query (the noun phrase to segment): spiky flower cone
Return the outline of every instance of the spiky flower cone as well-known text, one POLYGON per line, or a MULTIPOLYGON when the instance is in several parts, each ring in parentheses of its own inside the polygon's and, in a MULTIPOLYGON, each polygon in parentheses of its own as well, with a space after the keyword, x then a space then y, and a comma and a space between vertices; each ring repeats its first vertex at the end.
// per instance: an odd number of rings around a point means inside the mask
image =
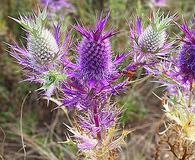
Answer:
POLYGON ((28 38, 28 49, 33 58, 35 58, 38 63, 43 64, 44 64, 53 60, 56 58, 59 50, 58 46, 54 37, 47 29, 42 29, 42 31, 38 34, 32 34, 31 32, 28 38))
POLYGON ((80 43, 78 51, 80 54, 80 67, 82 68, 82 72, 83 76, 87 79, 96 80, 100 80, 108 75, 111 70, 111 63, 112 65, 111 58, 111 48, 109 40, 107 39, 98 42, 96 41, 86 39, 88 38, 83 38, 82 42, 80 43))
POLYGON ((159 12, 158 12, 154 15, 154 19, 151 25, 148 26, 140 35, 138 39, 138 44, 143 52, 148 53, 155 53, 162 49, 166 41, 166 33, 165 31, 170 23, 173 17, 174 16, 169 17, 168 14, 165 18, 163 15, 159 15, 159 12))
POLYGON ((162 31, 155 30, 151 27, 153 26, 148 26, 145 30, 140 36, 138 40, 138 44, 141 46, 142 50, 148 52, 152 53, 157 51, 158 49, 163 47, 163 46, 166 41, 166 32, 164 30, 162 31))
POLYGON ((27 39, 28 46, 28 50, 31 55, 31 59, 37 62, 38 63, 43 64, 51 62, 57 55, 59 51, 59 49, 56 41, 54 37, 51 32, 46 29, 45 28, 46 14, 46 10, 43 10, 43 12, 39 12, 38 16, 35 16, 34 19, 28 19, 30 18, 20 16, 20 20, 14 19, 13 17, 13 19, 24 27, 24 29, 26 29, 29 35, 27 39))
POLYGON ((79 25, 75 28, 83 35, 83 40, 79 43, 78 48, 78 53, 80 54, 79 61, 80 73, 84 78, 85 80, 90 81, 98 81, 105 80, 111 73, 113 69, 113 63, 111 59, 111 46, 108 38, 115 34, 113 31, 103 32, 103 30, 106 24, 109 14, 108 14, 105 19, 100 18, 99 22, 96 24, 96 28, 93 30, 89 30, 79 25))

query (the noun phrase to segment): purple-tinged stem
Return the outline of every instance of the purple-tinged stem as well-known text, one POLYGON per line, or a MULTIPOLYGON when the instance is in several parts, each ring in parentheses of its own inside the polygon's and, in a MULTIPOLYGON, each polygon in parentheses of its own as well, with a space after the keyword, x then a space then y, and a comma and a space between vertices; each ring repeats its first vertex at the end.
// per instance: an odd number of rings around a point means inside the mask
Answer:
POLYGON ((192 95, 193 89, 193 85, 192 87, 193 82, 191 82, 190 85, 190 90, 189 101, 188 106, 190 109, 191 105, 192 95))
MULTIPOLYGON (((95 103, 93 108, 94 112, 94 116, 95 126, 97 127, 101 126, 99 124, 98 112, 97 108, 97 104, 95 103)), ((101 132, 100 129, 97 133, 98 142, 101 143, 101 132)))

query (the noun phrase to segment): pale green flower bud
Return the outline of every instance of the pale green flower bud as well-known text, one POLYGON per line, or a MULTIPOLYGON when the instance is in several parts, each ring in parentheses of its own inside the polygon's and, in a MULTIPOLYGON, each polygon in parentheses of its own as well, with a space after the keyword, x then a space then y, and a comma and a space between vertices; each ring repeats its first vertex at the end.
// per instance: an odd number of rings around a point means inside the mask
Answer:
POLYGON ((37 62, 43 64, 52 61, 57 57, 59 50, 59 48, 55 39, 53 35, 46 29, 42 29, 42 31, 37 34, 34 34, 30 33, 28 39, 28 50, 32 56, 32 58, 35 58, 37 62))

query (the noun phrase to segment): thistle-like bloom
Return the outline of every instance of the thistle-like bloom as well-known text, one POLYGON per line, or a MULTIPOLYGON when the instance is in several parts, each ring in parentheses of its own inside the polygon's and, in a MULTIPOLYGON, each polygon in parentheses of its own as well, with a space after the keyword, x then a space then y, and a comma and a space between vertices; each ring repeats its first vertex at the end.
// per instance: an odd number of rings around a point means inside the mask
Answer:
POLYGON ((163 78, 169 85, 169 82, 172 89, 176 87, 182 89, 182 92, 188 93, 194 84, 195 76, 195 32, 194 23, 192 29, 189 28, 186 23, 180 27, 183 32, 184 32, 185 36, 182 40, 181 38, 182 43, 180 48, 176 54, 172 54, 169 58, 170 59, 163 61, 165 62, 160 63, 156 66, 157 70, 156 72, 164 76, 163 78), (170 84, 170 80, 172 80, 171 82, 170 84))
POLYGON ((109 13, 103 20, 102 15, 94 28, 87 29, 79 24, 74 28, 83 35, 82 40, 79 44, 78 43, 77 49, 79 56, 77 60, 76 59, 77 64, 71 64, 70 62, 66 62, 67 65, 71 67, 74 72, 72 72, 72 76, 75 77, 79 77, 79 79, 81 79, 85 82, 93 86, 97 84, 97 85, 101 84, 104 86, 108 86, 115 80, 116 80, 119 75, 116 70, 116 66, 125 58, 125 54, 117 55, 112 61, 112 54, 111 45, 109 41, 110 37, 116 34, 116 32, 112 30, 106 31, 104 31, 105 26, 109 16, 109 13))
POLYGON ((151 62, 152 60, 152 66, 157 59, 157 57, 166 55, 168 52, 173 42, 172 43, 168 43, 167 41, 167 37, 166 30, 170 24, 174 16, 168 16, 170 15, 164 16, 162 13, 160 16, 159 10, 155 15, 154 13, 154 18, 152 22, 145 29, 143 28, 141 23, 141 19, 137 17, 136 20, 136 25, 132 27, 130 27, 130 36, 133 48, 133 60, 134 64, 141 63, 145 62, 146 64, 151 62))
POLYGON ((119 150, 121 146, 125 144, 124 138, 128 135, 129 132, 125 131, 124 131, 119 136, 119 132, 115 127, 117 118, 116 118, 119 113, 117 109, 116 110, 116 106, 107 104, 102 105, 102 106, 98 107, 98 111, 99 112, 95 113, 92 111, 88 111, 90 112, 82 114, 79 116, 79 120, 80 128, 72 128, 68 127, 69 129, 73 134, 76 139, 78 148, 84 153, 86 157, 84 158, 95 159, 93 160, 101 158, 104 159, 112 159, 113 154, 110 154, 110 152, 115 152, 115 156, 118 155, 119 150), (96 121, 93 116, 98 117, 99 124, 100 125, 96 126, 96 121), (78 133, 81 128, 82 132, 78 133))
MULTIPOLYGON (((167 86, 167 95, 162 99, 165 113, 167 117, 170 121, 167 128, 164 132, 168 138, 172 139, 173 134, 172 129, 174 129, 174 132, 178 135, 177 142, 179 142, 190 148, 190 147, 195 141, 195 96, 194 89, 195 83, 193 83, 194 79, 194 68, 193 70, 195 60, 194 59, 194 48, 191 46, 194 46, 194 31, 189 29, 185 23, 181 28, 185 32, 185 37, 182 41, 182 45, 178 53, 173 53, 165 58, 159 63, 156 66, 156 71, 159 76, 160 81, 163 85, 167 86), (169 134, 169 129, 171 134, 169 134)), ((173 150, 175 154, 175 151, 173 150)))
POLYGON ((75 136, 73 137, 77 138, 78 148, 83 152, 86 159, 96 160, 99 159, 103 159, 107 160, 112 159, 119 159, 119 153, 121 149, 122 146, 126 145, 125 140, 125 139, 130 132, 128 131, 123 130, 121 134, 115 127, 112 127, 108 129, 108 131, 105 136, 104 134, 104 139, 101 144, 98 144, 98 141, 89 134, 83 133, 82 134, 78 132, 76 128, 69 128, 70 132, 74 134, 75 136))
POLYGON ((163 7, 167 6, 167 0, 151 0, 152 5, 154 5, 156 7, 163 7))
POLYGON ((29 18, 20 16, 20 20, 12 18, 17 22, 24 28, 27 33, 27 47, 20 47, 16 44, 14 45, 10 45, 12 50, 11 53, 12 56, 17 59, 18 63, 22 65, 24 68, 27 78, 26 80, 42 84, 41 89, 45 90, 45 93, 49 98, 55 89, 55 88, 59 86, 60 82, 66 78, 66 76, 63 72, 64 67, 62 62, 62 58, 64 57, 66 53, 68 48, 64 49, 66 45, 67 47, 68 35, 65 39, 61 47, 60 44, 60 26, 54 26, 54 35, 47 29, 45 27, 46 17, 47 19, 46 13, 46 9, 41 12, 39 11, 38 15, 34 15, 29 18))
POLYGON ((62 17, 66 14, 71 12, 71 13, 75 11, 75 7, 73 6, 69 0, 40 0, 40 1, 43 6, 48 8, 50 16, 52 16, 54 14, 59 14, 60 12, 60 17, 62 17))
POLYGON ((30 54, 31 56, 32 54, 32 59, 35 59, 37 63, 43 64, 48 63, 49 63, 54 60, 57 56, 59 51, 59 48, 55 39, 51 32, 46 29, 43 28, 40 32, 30 33, 29 32, 28 41, 28 50, 30 54))
POLYGON ((114 69, 114 64, 112 61, 112 56, 111 45, 109 41, 109 37, 110 37, 117 33, 112 30, 111 30, 107 32, 103 31, 109 16, 109 13, 103 20, 102 17, 101 17, 95 28, 89 30, 82 26, 78 24, 75 28, 78 31, 83 35, 82 41, 79 43, 78 47, 79 59, 78 61, 81 75, 83 76, 85 80, 90 81, 102 81, 109 78, 109 76, 113 74, 115 67, 114 69))
POLYGON ((107 32, 103 31, 104 28, 108 19, 109 13, 103 20, 102 16, 94 29, 87 29, 78 24, 75 28, 83 35, 83 40, 79 43, 77 48, 79 55, 78 59, 76 59, 76 64, 69 61, 64 61, 65 65, 70 68, 69 77, 75 80, 65 82, 64 86, 62 87, 65 94, 64 104, 68 106, 74 106, 80 108, 88 108, 91 104, 90 100, 97 97, 104 98, 111 94, 123 89, 126 81, 120 82, 122 83, 117 83, 113 84, 117 79, 121 75, 116 72, 116 66, 125 58, 125 54, 117 55, 112 62, 112 57, 111 46, 108 38, 117 33, 112 30, 107 32))
POLYGON ((185 36, 181 45, 181 48, 179 52, 178 59, 178 64, 180 71, 180 73, 183 78, 183 80, 184 82, 189 81, 187 82, 193 83, 194 80, 195 82, 195 22, 191 25, 193 25, 191 29, 188 27, 186 23, 181 26, 181 30, 184 32, 185 36))

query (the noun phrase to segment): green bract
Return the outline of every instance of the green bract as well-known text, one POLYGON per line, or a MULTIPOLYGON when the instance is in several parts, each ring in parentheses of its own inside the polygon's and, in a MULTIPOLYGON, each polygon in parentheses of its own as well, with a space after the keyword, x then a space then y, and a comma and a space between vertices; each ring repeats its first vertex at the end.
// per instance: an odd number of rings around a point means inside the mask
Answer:
POLYGON ((66 80, 67 75, 57 72, 59 71, 53 70, 51 70, 46 73, 45 74, 43 77, 44 82, 42 87, 40 88, 45 89, 46 89, 52 86, 53 85, 55 85, 59 83, 59 82, 64 80, 65 78, 66 80))

